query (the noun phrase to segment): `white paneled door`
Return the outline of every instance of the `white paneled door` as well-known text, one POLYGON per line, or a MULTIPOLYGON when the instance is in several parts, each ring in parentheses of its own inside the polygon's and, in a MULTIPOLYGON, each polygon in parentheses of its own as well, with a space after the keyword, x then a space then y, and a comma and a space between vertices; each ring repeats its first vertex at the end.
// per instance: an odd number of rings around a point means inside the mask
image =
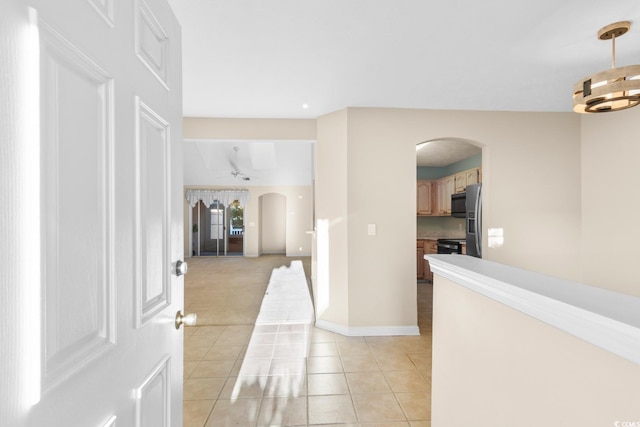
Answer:
POLYGON ((2 140, 2 184, 0 210, 2 263, 8 266, 2 274, 1 354, 0 387, 0 426, 165 427, 182 425, 182 329, 176 329, 176 315, 183 307, 183 279, 175 267, 182 258, 181 45, 179 25, 165 0, 1 0, 0 23, 0 136, 2 140))

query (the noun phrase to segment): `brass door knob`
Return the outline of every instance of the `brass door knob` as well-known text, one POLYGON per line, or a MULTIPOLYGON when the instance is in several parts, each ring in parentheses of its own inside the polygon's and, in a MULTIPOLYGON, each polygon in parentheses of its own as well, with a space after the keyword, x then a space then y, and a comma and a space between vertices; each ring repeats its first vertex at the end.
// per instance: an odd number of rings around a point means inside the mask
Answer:
POLYGON ((195 326, 197 322, 197 315, 196 313, 192 313, 184 315, 183 315, 181 311, 176 312, 175 325, 176 329, 179 329, 181 325, 191 326, 195 326))

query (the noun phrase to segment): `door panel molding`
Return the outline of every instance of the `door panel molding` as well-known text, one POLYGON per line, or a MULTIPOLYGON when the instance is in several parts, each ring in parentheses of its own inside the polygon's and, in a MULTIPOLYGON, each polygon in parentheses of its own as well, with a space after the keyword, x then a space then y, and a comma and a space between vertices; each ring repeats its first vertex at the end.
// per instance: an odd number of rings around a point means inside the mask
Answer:
POLYGON ((42 241, 41 248, 42 278, 42 385, 45 392, 72 376, 93 360, 111 348, 116 343, 115 320, 113 246, 114 239, 113 208, 113 78, 72 43, 44 21, 39 20, 40 47, 41 131, 41 162, 42 184, 41 217, 42 241), (76 156, 89 161, 76 162, 76 156))
POLYGON ((100 17, 106 22, 109 27, 114 28, 114 0, 87 0, 89 4, 93 7, 100 17))
POLYGON ((167 58, 169 46, 169 39, 166 32, 158 19, 150 7, 145 0, 138 0, 136 3, 135 30, 136 41, 135 43, 137 56, 166 89, 170 89, 167 82, 168 64, 167 58))
POLYGON ((171 400, 170 373, 170 357, 168 354, 157 364, 144 380, 142 384, 136 391, 136 427, 168 427, 170 424, 170 404, 171 400))
POLYGON ((171 303, 170 234, 170 163, 169 124, 137 97, 136 98, 136 213, 136 269, 137 327, 141 326, 171 303), (160 145, 160 150, 156 148, 153 144, 160 145), (154 164, 153 168, 147 167, 154 164))

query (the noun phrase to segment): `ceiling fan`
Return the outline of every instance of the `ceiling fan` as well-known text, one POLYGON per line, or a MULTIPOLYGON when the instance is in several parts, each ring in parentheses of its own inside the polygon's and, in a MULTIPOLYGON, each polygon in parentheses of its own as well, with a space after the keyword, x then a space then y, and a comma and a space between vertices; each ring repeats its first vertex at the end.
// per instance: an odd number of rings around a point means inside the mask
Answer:
POLYGON ((240 171, 238 167, 238 152, 240 148, 238 146, 234 146, 233 149, 235 153, 235 160, 229 159, 229 162, 232 168, 231 174, 234 178, 238 178, 239 176, 242 180, 246 181, 250 181, 251 179, 249 176, 240 171))

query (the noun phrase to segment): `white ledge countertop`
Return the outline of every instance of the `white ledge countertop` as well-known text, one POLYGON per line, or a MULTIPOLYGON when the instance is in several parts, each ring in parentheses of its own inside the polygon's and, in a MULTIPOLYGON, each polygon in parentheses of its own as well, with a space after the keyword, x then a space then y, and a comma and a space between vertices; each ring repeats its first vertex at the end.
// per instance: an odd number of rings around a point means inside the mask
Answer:
POLYGON ((537 273, 498 263, 464 255, 425 255, 434 273, 542 321, 635 363, 640 365, 640 297, 620 293, 601 288, 537 273))

